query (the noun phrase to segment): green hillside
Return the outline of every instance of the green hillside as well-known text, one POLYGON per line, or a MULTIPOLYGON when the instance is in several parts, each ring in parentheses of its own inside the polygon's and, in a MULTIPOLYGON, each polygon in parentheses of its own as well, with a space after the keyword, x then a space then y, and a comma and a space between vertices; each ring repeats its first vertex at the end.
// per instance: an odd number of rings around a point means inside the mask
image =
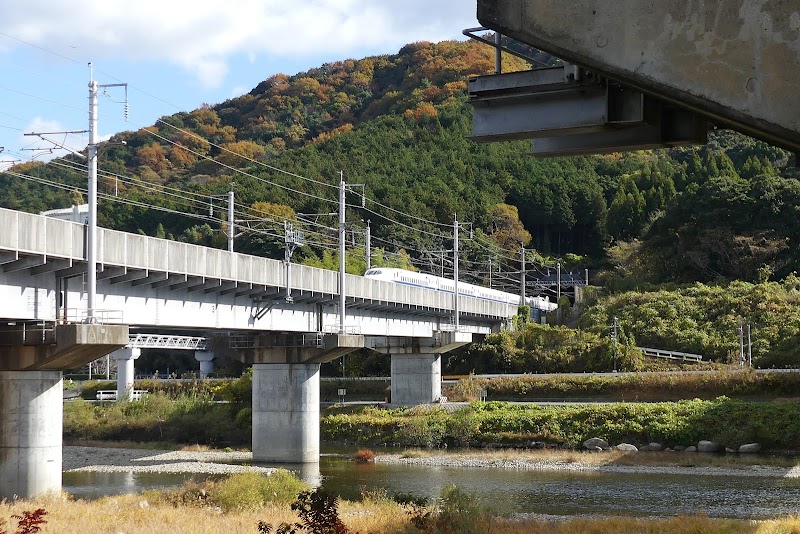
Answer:
MULTIPOLYGON (((608 296, 596 302, 579 324, 605 337, 610 316, 621 316, 637 343, 707 353, 722 361, 735 349, 730 331, 736 316, 755 317, 764 333, 757 345, 759 359, 774 353, 794 359, 790 341, 797 338, 796 290, 786 289, 796 278, 770 285, 791 275, 800 259, 800 184, 793 157, 782 150, 729 131, 712 132, 708 146, 585 157, 536 159, 527 156, 528 142, 478 144, 469 140, 472 113, 466 101, 467 77, 493 71, 493 50, 474 41, 408 44, 396 54, 335 62, 292 76, 274 74, 245 95, 217 104, 164 117, 145 130, 117 134, 100 152, 100 224, 107 227, 224 248, 224 200, 218 198, 210 211, 211 195, 224 195, 235 182, 237 217, 256 230, 237 237, 237 251, 283 258, 283 222, 291 222, 306 232, 308 244, 295 252, 295 261, 336 269, 335 216, 339 170, 348 183, 365 185, 348 195, 349 247, 348 270, 359 274, 364 268, 363 229, 370 221, 376 263, 447 272, 453 217, 473 223, 462 235, 461 271, 465 279, 514 287, 520 246, 527 246, 529 267, 544 274, 558 256, 566 268, 591 269, 593 284, 605 286, 608 296), (729 302, 732 294, 742 298, 734 305, 729 302)), ((1 206, 31 211, 67 206, 77 199, 74 189, 85 187, 86 174, 78 158, 71 156, 47 164, 26 162, 3 175, 6 186, 0 190, 1 206)), ((504 58, 506 71, 530 68, 521 59, 504 58)))

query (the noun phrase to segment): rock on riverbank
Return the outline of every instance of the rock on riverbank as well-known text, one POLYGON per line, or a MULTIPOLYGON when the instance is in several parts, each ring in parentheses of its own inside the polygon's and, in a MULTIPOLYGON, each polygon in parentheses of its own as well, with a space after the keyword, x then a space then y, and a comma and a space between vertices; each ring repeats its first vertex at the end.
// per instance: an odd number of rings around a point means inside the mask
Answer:
POLYGON ((573 471, 619 473, 664 474, 714 476, 734 476, 788 478, 800 478, 800 465, 789 468, 753 465, 736 468, 701 466, 688 467, 682 466, 618 465, 611 463, 600 463, 592 464, 575 461, 542 460, 518 458, 496 458, 458 453, 417 457, 404 457, 398 454, 376 455, 374 462, 380 463, 418 465, 436 467, 462 467, 553 471, 573 471))

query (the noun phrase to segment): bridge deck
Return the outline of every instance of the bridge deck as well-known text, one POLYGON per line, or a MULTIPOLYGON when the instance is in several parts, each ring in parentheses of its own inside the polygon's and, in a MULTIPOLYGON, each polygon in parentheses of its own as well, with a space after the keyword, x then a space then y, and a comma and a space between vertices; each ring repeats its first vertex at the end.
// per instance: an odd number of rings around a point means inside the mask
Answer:
MULTIPOLYGON (((155 289, 193 292, 198 295, 211 293, 249 299, 266 309, 273 303, 282 302, 286 276, 285 265, 282 261, 100 228, 98 232, 98 282, 123 285, 151 292, 155 289)), ((26 271, 34 275, 54 272, 57 279, 81 276, 86 272, 85 247, 85 227, 81 224, 0 208, 0 263, 4 274, 26 271)), ((397 311, 410 315, 447 316, 453 310, 453 296, 440 292, 348 275, 346 281, 348 305, 356 308, 397 311)), ((338 272, 292 264, 291 275, 294 300, 299 303, 334 303, 338 296, 338 272)), ((517 306, 461 296, 460 310, 463 317, 474 317, 498 322, 517 313, 517 306)))
POLYGON ((666 100, 703 115, 717 125, 733 128, 786 149, 800 151, 800 102, 795 96, 795 88, 800 86, 800 71, 797 66, 800 55, 800 7, 797 2, 755 2, 751 0, 722 0, 715 2, 696 2, 692 0, 663 0, 655 3, 636 0, 477 0, 478 19, 482 25, 633 88, 666 100))

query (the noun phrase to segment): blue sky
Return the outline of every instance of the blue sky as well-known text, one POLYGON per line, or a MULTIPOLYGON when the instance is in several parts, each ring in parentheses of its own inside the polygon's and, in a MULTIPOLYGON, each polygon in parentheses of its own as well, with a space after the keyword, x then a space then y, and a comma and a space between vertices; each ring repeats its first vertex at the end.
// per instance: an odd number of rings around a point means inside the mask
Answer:
MULTIPOLYGON (((477 26, 475 0, 312 0, 289 2, 281 0, 233 0, 226 2, 171 0, 139 0, 135 3, 112 0, 31 0, 5 3, 0 18, 0 143, 0 161, 44 159, 66 153, 23 150, 51 145, 23 133, 88 129, 88 62, 94 65, 94 78, 100 84, 128 82, 129 122, 124 121, 122 89, 111 89, 99 99, 99 135, 106 139, 115 132, 149 126, 159 117, 181 111, 190 111, 205 103, 214 104, 245 93, 274 73, 294 74, 330 61, 392 53, 408 42, 460 39, 462 29, 477 26)), ((87 134, 49 136, 58 143, 79 150, 86 146, 87 134)))

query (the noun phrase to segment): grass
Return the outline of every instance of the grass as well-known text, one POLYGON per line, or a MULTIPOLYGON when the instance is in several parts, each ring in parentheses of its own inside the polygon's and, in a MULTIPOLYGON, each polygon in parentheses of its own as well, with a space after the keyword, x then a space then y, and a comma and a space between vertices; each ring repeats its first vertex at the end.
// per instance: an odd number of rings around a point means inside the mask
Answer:
MULTIPOLYGON (((207 534, 256 533, 259 520, 276 525, 282 522, 293 522, 298 519, 287 504, 266 503, 257 508, 225 512, 213 505, 197 505, 177 504, 153 498, 150 494, 117 496, 94 501, 72 501, 63 497, 48 497, 32 500, 0 503, 0 517, 8 522, 12 515, 42 507, 47 510, 47 524, 43 526, 42 533, 81 534, 88 532, 99 534, 115 534, 121 532, 147 532, 153 534, 199 533, 207 534)), ((617 517, 560 521, 516 520, 495 517, 481 518, 486 528, 483 532, 510 534, 789 534, 800 532, 800 518, 792 517, 758 522, 712 519, 701 516, 681 516, 663 520, 655 520, 617 517)), ((407 508, 385 499, 360 502, 341 501, 339 505, 340 516, 350 532, 378 534, 413 534, 421 532, 411 525, 407 508)))

